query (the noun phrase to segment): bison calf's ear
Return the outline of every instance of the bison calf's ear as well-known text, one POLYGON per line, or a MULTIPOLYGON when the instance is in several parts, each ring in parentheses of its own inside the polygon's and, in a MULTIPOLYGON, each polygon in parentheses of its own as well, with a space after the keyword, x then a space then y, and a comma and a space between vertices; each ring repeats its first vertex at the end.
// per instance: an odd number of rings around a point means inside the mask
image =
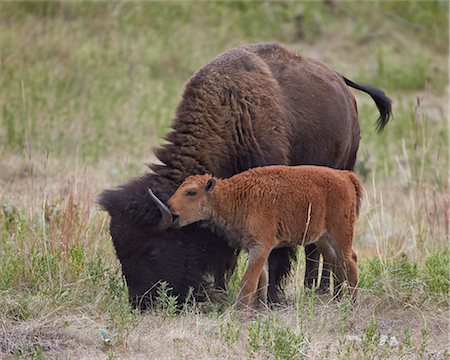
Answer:
POLYGON ((214 189, 216 182, 217 181, 213 178, 209 179, 205 186, 205 188, 206 192, 210 192, 214 189))

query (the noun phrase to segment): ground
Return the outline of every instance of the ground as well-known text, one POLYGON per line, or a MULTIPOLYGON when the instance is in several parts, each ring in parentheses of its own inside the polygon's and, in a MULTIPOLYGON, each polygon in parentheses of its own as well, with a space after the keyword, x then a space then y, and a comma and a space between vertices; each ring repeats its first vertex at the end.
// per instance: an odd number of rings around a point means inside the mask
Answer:
POLYGON ((450 279, 448 165, 448 2, 311 2, 211 3, 32 3, 0 3, 0 120, 0 342, 0 357, 5 358, 274 358, 426 358, 449 359, 449 293, 450 279), (145 164, 155 161, 151 148, 159 143, 173 117, 184 84, 195 71, 220 52, 237 45, 257 41, 277 41, 296 52, 320 60, 352 80, 381 87, 393 99, 394 117, 381 135, 375 132, 376 109, 369 96, 353 90, 358 102, 362 133, 357 169, 366 190, 355 243, 361 277, 356 305, 303 290, 303 262, 301 257, 286 284, 287 301, 279 307, 246 316, 234 312, 233 301, 246 260, 242 258, 224 302, 214 301, 186 306, 178 313, 170 296, 162 293, 157 310, 140 315, 129 307, 126 289, 108 232, 108 216, 94 204, 97 194, 147 170, 145 164))

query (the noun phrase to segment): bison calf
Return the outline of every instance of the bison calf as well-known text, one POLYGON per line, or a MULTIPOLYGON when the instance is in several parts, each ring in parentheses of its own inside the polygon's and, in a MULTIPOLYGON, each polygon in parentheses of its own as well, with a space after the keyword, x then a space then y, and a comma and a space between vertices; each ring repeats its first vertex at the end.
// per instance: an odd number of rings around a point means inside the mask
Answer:
POLYGON ((248 265, 241 283, 240 303, 245 306, 250 306, 253 293, 258 292, 258 296, 265 304, 267 299, 268 273, 268 258, 272 249, 283 246, 306 245, 314 243, 323 255, 325 261, 330 264, 335 276, 335 294, 339 295, 341 286, 346 279, 353 299, 354 299, 358 277, 356 255, 352 249, 352 243, 362 195, 362 185, 354 172, 315 166, 269 166, 255 168, 226 179, 218 179, 209 175, 198 175, 187 178, 168 201, 170 207, 175 219, 174 226, 182 227, 194 222, 205 220, 215 227, 225 231, 233 243, 249 252, 248 265))

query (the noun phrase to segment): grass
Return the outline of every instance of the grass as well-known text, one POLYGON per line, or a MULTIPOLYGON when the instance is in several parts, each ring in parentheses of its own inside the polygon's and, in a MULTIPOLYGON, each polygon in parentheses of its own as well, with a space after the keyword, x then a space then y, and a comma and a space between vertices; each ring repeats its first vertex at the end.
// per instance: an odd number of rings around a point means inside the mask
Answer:
POLYGON ((300 2, 65 3, 53 2, 0 3, 0 164, 0 334, 0 358, 145 358, 158 354, 165 358, 372 358, 449 358, 448 328, 450 275, 448 169, 449 165, 448 130, 448 2, 338 2, 334 7, 318 1, 300 2), (303 253, 286 285, 287 304, 244 318, 232 308, 246 260, 241 257, 237 271, 230 280, 229 292, 222 302, 188 303, 177 309, 168 286, 161 289, 155 311, 141 315, 129 308, 126 287, 108 233, 108 217, 95 206, 95 194, 144 171, 143 164, 152 161, 151 149, 166 132, 187 78, 216 54, 238 44, 256 41, 279 41, 294 50, 321 60, 353 80, 378 85, 394 100, 394 118, 381 135, 374 133, 375 107, 368 96, 356 92, 362 131, 357 170, 365 183, 366 195, 357 231, 356 251, 359 257, 360 278, 358 300, 352 308, 346 300, 339 303, 303 290, 303 253))

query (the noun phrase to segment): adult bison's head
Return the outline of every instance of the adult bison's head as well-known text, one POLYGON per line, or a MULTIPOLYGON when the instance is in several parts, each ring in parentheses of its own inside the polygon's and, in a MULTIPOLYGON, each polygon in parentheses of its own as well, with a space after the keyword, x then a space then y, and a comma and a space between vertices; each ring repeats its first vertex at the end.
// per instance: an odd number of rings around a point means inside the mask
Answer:
POLYGON ((145 309, 151 305, 156 297, 159 284, 166 281, 172 290, 172 294, 178 296, 178 301, 183 302, 189 292, 189 288, 193 288, 195 296, 200 299, 206 286, 205 273, 216 273, 216 268, 228 269, 235 252, 227 246, 225 240, 210 232, 194 224, 179 230, 167 228, 167 221, 159 206, 149 194, 148 189, 152 188, 157 197, 164 202, 176 188, 161 184, 152 177, 144 177, 130 182, 113 190, 106 190, 100 196, 98 202, 111 215, 110 232, 116 253, 122 267, 122 271, 127 283, 130 301, 136 308, 145 309))

